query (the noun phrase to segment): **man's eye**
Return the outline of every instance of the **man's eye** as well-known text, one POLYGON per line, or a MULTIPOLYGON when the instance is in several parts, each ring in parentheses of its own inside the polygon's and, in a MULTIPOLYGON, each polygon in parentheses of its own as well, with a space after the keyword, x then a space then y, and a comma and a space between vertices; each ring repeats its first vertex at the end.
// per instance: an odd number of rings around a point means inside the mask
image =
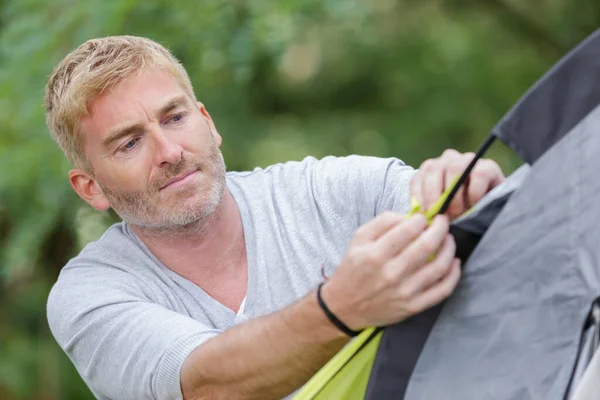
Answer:
POLYGON ((126 152, 131 150, 136 146, 139 139, 138 138, 134 138, 129 141, 121 147, 121 151, 126 152))
POLYGON ((177 123, 181 123, 184 119, 185 115, 184 113, 179 113, 177 114, 176 114, 170 118, 169 122, 177 123))

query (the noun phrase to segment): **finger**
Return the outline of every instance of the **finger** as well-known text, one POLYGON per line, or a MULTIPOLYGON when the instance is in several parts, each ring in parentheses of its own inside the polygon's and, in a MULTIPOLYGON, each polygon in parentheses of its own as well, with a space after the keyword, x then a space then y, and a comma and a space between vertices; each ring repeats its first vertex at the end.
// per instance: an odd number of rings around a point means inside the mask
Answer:
POLYGON ((489 190, 501 183, 505 179, 500 168, 496 163, 490 160, 479 160, 471 174, 467 188, 468 207, 470 207, 477 203, 489 190))
POLYGON ((426 170, 423 171, 423 175, 421 187, 421 191, 423 198, 423 205, 424 211, 428 209, 436 202, 443 191, 444 187, 444 180, 445 170, 441 164, 433 161, 428 165, 426 170))
POLYGON ((465 197, 468 204, 467 205, 469 208, 476 204, 489 190, 489 184, 487 180, 481 179, 477 179, 477 177, 471 177, 468 183, 466 196, 465 197))
POLYGON ((461 273, 460 262, 457 258, 453 263, 447 275, 439 281, 419 295, 417 295, 411 305, 411 309, 419 312, 427 309, 439 303, 451 295, 455 289, 460 279, 461 273))
POLYGON ((448 158, 453 159, 461 156, 462 154, 456 150, 454 149, 446 149, 442 154, 441 158, 448 158))
POLYGON ((445 240, 440 250, 435 259, 426 265, 419 269, 415 270, 413 275, 406 278, 405 282, 403 282, 403 290, 408 296, 413 296, 426 290, 445 277, 448 273, 455 261, 456 244, 452 235, 447 235, 445 240))
POLYGON ((502 183, 505 179, 503 172, 499 165, 495 162, 491 160, 487 159, 482 159, 481 164, 490 171, 491 178, 490 181, 490 189, 502 183))
POLYGON ((353 239, 353 243, 365 243, 371 241, 377 240, 379 237, 390 229, 399 224, 404 220, 404 216, 402 214, 388 211, 381 214, 364 224, 356 230, 353 239))
POLYGON ((422 173, 420 170, 416 172, 411 180, 410 185, 410 192, 411 198, 415 198, 422 206, 423 204, 423 200, 421 186, 422 188, 422 173))
POLYGON ((375 245, 375 249, 385 261, 397 255, 403 250, 423 232, 427 227, 428 222, 425 216, 419 213, 412 216, 387 231, 378 238, 375 245))
MULTIPOLYGON (((465 209, 465 203, 464 188, 462 184, 456 193, 449 206, 446 213, 451 219, 453 219, 463 213, 465 209)), ((447 190, 447 188, 451 187, 455 180, 464 170, 463 163, 458 162, 449 166, 446 171, 445 178, 445 182, 444 186, 447 190)))
POLYGON ((398 277, 411 275, 413 271, 426 264, 432 255, 437 252, 447 235, 449 228, 448 217, 441 215, 437 215, 434 219, 430 226, 416 239, 409 244, 400 254, 390 261, 386 267, 391 270, 390 275, 398 274, 398 277))
MULTIPOLYGON (((451 187, 459 176, 463 174, 469 164, 476 155, 473 153, 467 153, 463 154, 458 154, 453 160, 448 163, 445 186, 446 190, 451 187)), ((464 213, 467 208, 465 184, 460 185, 453 199, 448 208, 447 213, 452 220, 464 213)))

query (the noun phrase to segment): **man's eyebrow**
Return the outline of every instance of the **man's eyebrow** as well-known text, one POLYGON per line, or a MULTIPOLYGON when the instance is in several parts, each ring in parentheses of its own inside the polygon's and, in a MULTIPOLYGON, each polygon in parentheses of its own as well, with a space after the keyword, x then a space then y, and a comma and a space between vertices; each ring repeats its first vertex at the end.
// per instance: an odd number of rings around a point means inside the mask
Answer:
POLYGON ((109 147, 113 143, 118 140, 122 138, 130 135, 134 133, 142 130, 144 128, 140 124, 136 124, 125 128, 119 129, 109 135, 104 139, 102 143, 104 147, 109 147))
POLYGON ((169 101, 165 106, 161 108, 158 115, 162 116, 168 113, 181 106, 184 106, 188 104, 188 97, 184 95, 181 95, 169 101))

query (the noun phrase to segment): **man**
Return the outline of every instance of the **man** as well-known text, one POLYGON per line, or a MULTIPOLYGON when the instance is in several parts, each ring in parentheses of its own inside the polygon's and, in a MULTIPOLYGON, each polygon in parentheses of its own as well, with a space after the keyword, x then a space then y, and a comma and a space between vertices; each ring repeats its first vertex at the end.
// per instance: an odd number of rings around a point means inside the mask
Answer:
MULTIPOLYGON (((408 208, 409 190, 428 207, 471 158, 449 150, 440 159, 427 161, 417 174, 398 160, 361 157, 306 159, 247 172, 227 173, 219 148, 222 139, 204 106, 197 102, 186 71, 165 48, 145 38, 112 37, 87 41, 64 59, 53 72, 46 90, 46 114, 50 131, 73 165, 68 177, 75 192, 97 210, 114 209, 125 222, 113 226, 96 242, 90 244, 64 268, 48 299, 48 317, 52 332, 96 396, 103 399, 273 399, 285 397, 301 386, 361 328, 398 322, 445 299, 456 286, 461 271, 446 216, 437 217, 428 228, 425 217, 402 218, 408 208), (319 289, 320 305, 316 289, 323 280, 320 264, 326 265, 329 278, 319 289)), ((482 160, 474 171, 467 188, 452 205, 450 215, 458 215, 504 179, 500 170, 492 161, 482 160)))

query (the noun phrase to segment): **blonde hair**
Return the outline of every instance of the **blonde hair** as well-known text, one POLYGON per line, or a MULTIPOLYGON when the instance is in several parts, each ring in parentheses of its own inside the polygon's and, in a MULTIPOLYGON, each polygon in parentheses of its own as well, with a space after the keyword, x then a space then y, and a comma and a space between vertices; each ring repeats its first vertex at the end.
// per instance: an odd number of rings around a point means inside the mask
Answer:
POLYGON ((89 105, 97 96, 144 71, 151 69, 166 69, 176 78, 188 95, 195 99, 193 88, 188 75, 181 63, 164 47, 158 43, 146 38, 130 36, 113 36, 88 40, 65 57, 54 70, 49 79, 45 92, 45 103, 46 121, 52 137, 59 145, 67 158, 74 167, 86 169, 91 172, 90 166, 84 154, 79 127, 79 120, 88 114, 89 105))

